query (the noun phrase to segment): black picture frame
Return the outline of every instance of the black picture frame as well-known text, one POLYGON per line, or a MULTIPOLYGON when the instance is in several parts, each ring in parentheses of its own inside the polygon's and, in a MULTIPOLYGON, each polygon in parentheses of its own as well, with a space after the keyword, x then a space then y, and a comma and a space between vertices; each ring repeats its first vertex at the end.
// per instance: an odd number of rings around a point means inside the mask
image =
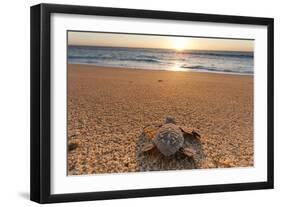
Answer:
POLYGON ((127 198, 153 196, 159 196, 187 194, 250 190, 263 189, 272 189, 274 186, 274 156, 273 137, 274 127, 273 123, 274 119, 274 72, 273 68, 274 56, 274 20, 270 18, 205 14, 144 10, 81 6, 46 4, 40 4, 31 7, 31 34, 30 38, 31 46, 31 55, 30 59, 31 65, 31 142, 30 160, 31 162, 30 177, 30 200, 41 203, 81 201, 110 199, 127 198), (124 17, 189 21, 200 22, 232 23, 237 24, 260 25, 267 26, 267 58, 268 62, 267 67, 268 82, 267 87, 267 102, 268 106, 267 111, 268 115, 267 124, 267 182, 255 182, 232 184, 207 185, 201 186, 177 187, 146 189, 98 192, 91 192, 67 194, 51 194, 50 172, 51 168, 50 154, 51 146, 50 140, 51 118, 50 110, 51 104, 51 87, 50 82, 51 78, 50 63, 50 31, 51 33, 50 16, 52 13, 59 13, 124 17))

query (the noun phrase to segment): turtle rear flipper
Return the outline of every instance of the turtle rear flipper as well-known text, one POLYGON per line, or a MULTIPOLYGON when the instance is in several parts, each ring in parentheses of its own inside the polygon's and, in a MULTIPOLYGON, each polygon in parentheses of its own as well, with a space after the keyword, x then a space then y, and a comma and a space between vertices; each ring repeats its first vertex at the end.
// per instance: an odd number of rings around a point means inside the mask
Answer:
POLYGON ((185 147, 187 148, 181 148, 180 151, 181 152, 186 156, 189 158, 194 159, 195 154, 196 154, 195 150, 194 150, 191 148, 185 147))
POLYGON ((142 152, 146 152, 150 151, 155 148, 155 145, 152 143, 147 143, 143 145, 141 149, 142 152))

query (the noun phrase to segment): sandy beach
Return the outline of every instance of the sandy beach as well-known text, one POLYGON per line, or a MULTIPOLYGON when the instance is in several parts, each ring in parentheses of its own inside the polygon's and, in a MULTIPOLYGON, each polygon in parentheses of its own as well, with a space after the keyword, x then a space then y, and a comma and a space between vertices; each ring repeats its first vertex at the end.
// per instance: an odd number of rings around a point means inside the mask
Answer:
POLYGON ((114 173, 159 170, 168 170, 202 168, 233 167, 242 167, 253 166, 254 161, 253 136, 253 75, 238 75, 192 72, 182 72, 147 70, 137 70, 122 68, 109 68, 95 66, 68 64, 68 143, 74 146, 68 149, 68 175, 74 175, 100 173, 114 173), (144 142, 141 136, 143 127, 152 123, 162 123, 167 115, 173 116, 179 125, 194 128, 201 136, 200 156, 196 157, 196 165, 192 165, 188 160, 176 157, 167 158, 156 152, 152 155, 146 155, 140 152, 140 145, 144 142))

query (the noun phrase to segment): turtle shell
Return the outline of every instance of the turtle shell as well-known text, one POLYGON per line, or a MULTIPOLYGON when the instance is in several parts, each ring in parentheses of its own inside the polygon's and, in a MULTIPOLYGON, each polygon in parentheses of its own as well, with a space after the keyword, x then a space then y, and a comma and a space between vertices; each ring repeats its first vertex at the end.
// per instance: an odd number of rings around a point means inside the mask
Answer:
POLYGON ((170 123, 166 124, 164 124, 158 131, 158 132, 153 140, 154 143, 161 153, 167 156, 174 154, 183 146, 184 140, 183 134, 179 127, 177 125, 170 123))

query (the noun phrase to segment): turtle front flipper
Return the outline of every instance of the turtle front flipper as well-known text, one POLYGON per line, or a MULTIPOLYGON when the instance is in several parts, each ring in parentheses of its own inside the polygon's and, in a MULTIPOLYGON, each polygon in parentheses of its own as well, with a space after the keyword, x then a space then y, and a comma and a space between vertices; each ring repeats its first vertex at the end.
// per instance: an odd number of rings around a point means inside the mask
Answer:
POLYGON ((198 139, 202 138, 201 137, 201 135, 195 131, 194 130, 191 132, 194 137, 198 139))
POLYGON ((181 131, 182 131, 184 136, 190 137, 198 139, 202 138, 201 137, 201 135, 199 133, 192 129, 186 127, 180 126, 182 127, 179 127, 181 131))
POLYGON ((180 148, 180 150, 179 151, 189 158, 194 159, 195 154, 196 154, 195 150, 194 150, 191 148, 185 147, 187 148, 180 148))
POLYGON ((147 143, 143 145, 141 149, 142 152, 146 152, 150 151, 155 148, 155 145, 152 143, 147 143))
POLYGON ((146 139, 145 144, 141 147, 141 151, 143 152, 147 152, 152 150, 156 147, 153 141, 155 138, 158 131, 161 126, 162 125, 156 124, 152 124, 145 126, 143 129, 143 134, 146 139))
POLYGON ((154 140, 159 129, 162 125, 158 125, 150 124, 152 125, 148 125, 143 128, 143 133, 147 139, 151 141, 154 140))

